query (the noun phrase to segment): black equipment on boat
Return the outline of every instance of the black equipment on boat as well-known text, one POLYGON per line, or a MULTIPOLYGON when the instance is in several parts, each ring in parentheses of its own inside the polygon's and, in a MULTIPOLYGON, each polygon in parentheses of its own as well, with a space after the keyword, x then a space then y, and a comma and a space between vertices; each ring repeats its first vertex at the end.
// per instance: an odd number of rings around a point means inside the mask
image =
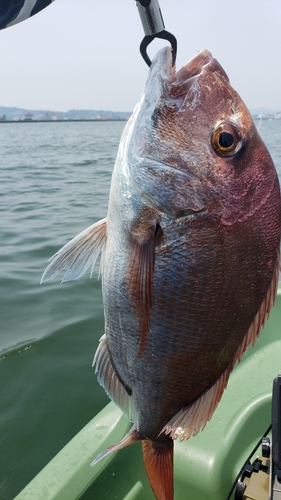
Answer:
POLYGON ((281 376, 277 376, 273 381, 272 402, 272 409, 271 424, 255 447, 251 454, 247 459, 234 482, 228 495, 226 500, 230 500, 235 489, 234 500, 281 500, 281 376), (262 455, 258 457, 251 463, 252 457, 261 444, 262 455), (267 436, 271 429, 271 439, 267 436))

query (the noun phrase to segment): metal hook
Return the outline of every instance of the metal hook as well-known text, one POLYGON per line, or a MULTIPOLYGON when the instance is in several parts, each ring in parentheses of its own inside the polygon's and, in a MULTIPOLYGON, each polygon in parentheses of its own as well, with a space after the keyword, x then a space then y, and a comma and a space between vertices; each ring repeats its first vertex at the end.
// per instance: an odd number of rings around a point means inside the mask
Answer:
POLYGON ((151 62, 146 50, 148 46, 155 38, 159 38, 168 40, 171 44, 172 50, 172 64, 175 64, 177 49, 177 42, 176 38, 172 34, 165 30, 165 27, 161 11, 159 5, 158 0, 136 0, 136 2, 143 27, 145 34, 145 36, 140 45, 140 51, 143 58, 146 63, 150 66, 151 62))
POLYGON ((174 66, 176 58, 177 50, 177 42, 176 38, 172 34, 165 30, 161 31, 163 32, 158 33, 155 35, 146 35, 143 39, 140 45, 140 52, 144 60, 150 68, 151 64, 151 61, 148 55, 146 50, 148 46, 155 38, 159 38, 168 40, 171 44, 172 50, 172 65, 174 66))

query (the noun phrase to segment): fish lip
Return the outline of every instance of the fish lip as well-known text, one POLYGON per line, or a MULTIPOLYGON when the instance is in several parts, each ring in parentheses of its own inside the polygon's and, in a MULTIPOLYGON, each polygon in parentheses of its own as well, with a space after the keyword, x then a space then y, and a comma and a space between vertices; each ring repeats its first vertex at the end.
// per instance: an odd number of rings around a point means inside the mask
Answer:
POLYGON ((187 94, 187 93, 196 80, 200 75, 208 72, 211 73, 215 73, 222 77, 227 81, 229 81, 228 77, 223 68, 207 49, 203 49, 195 56, 191 59, 177 72, 170 70, 170 77, 166 81, 166 88, 171 98, 176 98, 187 94))
POLYGON ((191 78, 200 74, 204 66, 206 66, 213 58, 212 54, 207 50, 203 49, 191 59, 178 71, 171 75, 169 83, 175 86, 179 85, 183 83, 187 80, 191 78))
POLYGON ((152 62, 149 73, 146 90, 146 95, 151 95, 147 102, 149 108, 155 107, 155 102, 161 95, 172 100, 175 105, 180 106, 186 94, 199 77, 207 73, 215 73, 218 77, 223 78, 226 82, 230 82, 223 68, 207 49, 201 50, 178 71, 173 64, 171 47, 165 47, 158 52, 152 62))

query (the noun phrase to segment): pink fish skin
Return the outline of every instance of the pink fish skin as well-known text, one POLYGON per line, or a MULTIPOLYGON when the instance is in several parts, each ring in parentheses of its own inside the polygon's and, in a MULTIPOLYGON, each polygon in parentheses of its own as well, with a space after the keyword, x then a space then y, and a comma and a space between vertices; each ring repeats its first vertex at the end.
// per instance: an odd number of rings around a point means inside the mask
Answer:
POLYGON ((101 253, 105 326, 105 333, 100 342, 94 361, 99 380, 109 395, 135 424, 121 442, 107 450, 97 458, 142 439, 145 467, 157 500, 173 500, 173 439, 187 439, 203 428, 211 417, 222 395, 233 367, 250 344, 254 343, 274 303, 279 275, 279 255, 281 216, 280 190, 275 167, 245 105, 229 83, 226 73, 208 51, 202 50, 178 72, 172 66, 171 51, 167 48, 159 52, 152 63, 144 93, 123 133, 112 178, 107 218, 93 225, 75 238, 57 253, 43 275, 43 281, 53 278, 66 266, 65 280, 79 278, 101 253))

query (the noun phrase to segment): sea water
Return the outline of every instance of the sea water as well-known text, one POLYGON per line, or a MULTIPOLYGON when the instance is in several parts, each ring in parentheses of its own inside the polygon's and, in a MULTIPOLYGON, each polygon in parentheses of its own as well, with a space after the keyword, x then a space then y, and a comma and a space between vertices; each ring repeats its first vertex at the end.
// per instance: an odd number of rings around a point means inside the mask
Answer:
MULTIPOLYGON (((103 311, 101 293, 101 284, 96 275, 90 280, 88 273, 78 281, 60 284, 60 276, 52 282, 39 285, 40 279, 50 257, 65 243, 78 233, 96 221, 106 216, 111 175, 124 122, 48 122, 44 123, 0 123, 0 361, 0 500, 12 499, 59 450, 109 401, 104 391, 98 384, 91 365, 94 353, 103 332, 103 311)), ((272 155, 281 176, 281 120, 263 121, 260 132, 272 155)))

